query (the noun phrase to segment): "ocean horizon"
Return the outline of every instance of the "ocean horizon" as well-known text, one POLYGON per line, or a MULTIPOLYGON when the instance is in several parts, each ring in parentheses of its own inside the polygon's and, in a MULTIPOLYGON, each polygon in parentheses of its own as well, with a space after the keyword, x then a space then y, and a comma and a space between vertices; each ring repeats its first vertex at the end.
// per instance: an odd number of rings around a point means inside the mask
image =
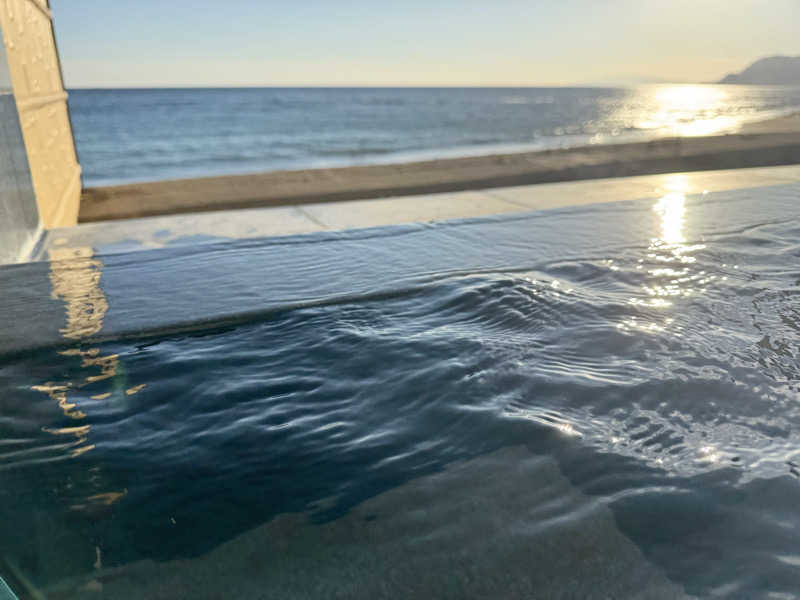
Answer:
POLYGON ((220 175, 405 162, 646 140, 662 137, 709 135, 734 132, 746 123, 772 118, 800 110, 800 87, 666 84, 651 84, 629 87, 343 87, 109 88, 78 88, 69 90, 69 105, 85 187, 220 175))

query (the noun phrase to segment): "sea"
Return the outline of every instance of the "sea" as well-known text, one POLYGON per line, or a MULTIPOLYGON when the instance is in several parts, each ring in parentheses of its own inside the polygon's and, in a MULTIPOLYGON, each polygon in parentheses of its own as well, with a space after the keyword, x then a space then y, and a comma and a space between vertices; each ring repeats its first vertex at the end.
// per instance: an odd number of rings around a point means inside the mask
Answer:
POLYGON ((273 88, 180 89, 75 89, 69 91, 69 107, 86 187, 217 175, 400 162, 641 140, 667 136, 693 136, 735 132, 746 123, 779 116, 800 110, 800 86, 651 85, 625 88, 273 88))

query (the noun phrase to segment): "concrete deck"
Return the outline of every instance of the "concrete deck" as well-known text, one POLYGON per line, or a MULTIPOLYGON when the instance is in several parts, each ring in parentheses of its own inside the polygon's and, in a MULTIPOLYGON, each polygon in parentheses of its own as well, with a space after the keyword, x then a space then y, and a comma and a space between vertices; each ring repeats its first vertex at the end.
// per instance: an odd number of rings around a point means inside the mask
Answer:
POLYGON ((660 197, 669 192, 677 191, 688 194, 767 186, 800 182, 800 165, 666 174, 501 188, 473 191, 364 200, 304 204, 299 206, 249 209, 165 216, 83 224, 49 231, 34 258, 47 258, 50 249, 64 247, 89 247, 102 251, 145 249, 199 241, 266 237, 412 223, 452 220, 557 208, 566 206, 660 197))

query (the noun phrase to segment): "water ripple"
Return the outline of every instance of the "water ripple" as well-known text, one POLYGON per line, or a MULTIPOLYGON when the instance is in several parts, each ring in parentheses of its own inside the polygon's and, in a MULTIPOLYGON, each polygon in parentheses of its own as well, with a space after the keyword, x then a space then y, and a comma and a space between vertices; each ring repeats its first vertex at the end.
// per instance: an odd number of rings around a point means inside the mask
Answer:
MULTIPOLYGON (((704 234, 690 221, 688 201, 678 193, 639 213, 656 223, 649 240, 536 261, 520 260, 507 267, 429 269, 418 265, 413 284, 304 304, 288 304, 239 325, 204 324, 196 332, 124 337, 116 340, 72 339, 67 347, 41 348, 0 363, 4 410, 0 420, 0 471, 6 480, 0 501, 11 516, 3 526, 4 539, 15 539, 14 553, 46 583, 91 570, 95 546, 103 549, 107 566, 201 557, 267 523, 277 526, 287 514, 307 514, 310 530, 341 537, 360 528, 351 519, 363 509, 398 501, 397 513, 429 510, 441 519, 396 539, 425 548, 453 538, 473 549, 447 507, 432 500, 420 509, 418 484, 431 482, 511 445, 548 460, 575 492, 541 493, 530 513, 515 505, 502 521, 480 522, 499 540, 542 540, 608 509, 620 530, 673 581, 692 594, 757 597, 799 589, 794 543, 800 524, 794 508, 800 497, 800 416, 797 336, 799 325, 796 223, 782 220, 745 228, 721 226, 704 234), (63 561, 39 566, 35 540, 44 526, 59 530, 63 561)), ((484 479, 465 478, 457 483, 487 502, 493 492, 528 497, 536 480, 499 482, 474 466, 484 479)), ((96 287, 103 261, 83 252, 71 269, 56 267, 59 283, 72 276, 96 287)), ((437 495, 463 518, 471 495, 437 495)), ((113 317, 115 296, 109 289, 89 296, 104 301, 101 319, 113 317)), ((92 311, 77 311, 82 329, 102 330, 92 311)), ((494 225, 481 224, 463 234, 471 244, 494 225)), ((511 244, 523 249, 523 220, 511 244)), ((62 301, 82 306, 80 297, 64 292, 62 301)), ((359 250, 387 240, 356 240, 359 250)), ((518 453, 503 460, 526 462, 518 453)))

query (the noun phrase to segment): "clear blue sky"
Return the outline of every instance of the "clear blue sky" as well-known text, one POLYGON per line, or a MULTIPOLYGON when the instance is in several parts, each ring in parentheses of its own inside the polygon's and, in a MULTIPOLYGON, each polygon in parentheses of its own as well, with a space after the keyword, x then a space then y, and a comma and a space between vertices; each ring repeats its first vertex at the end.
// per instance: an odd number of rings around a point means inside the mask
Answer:
POLYGON ((626 82, 634 80, 709 81, 739 70, 758 57, 774 54, 800 54, 800 0, 434 0, 282 0, 51 0, 67 87, 222 85, 557 85, 626 82))

